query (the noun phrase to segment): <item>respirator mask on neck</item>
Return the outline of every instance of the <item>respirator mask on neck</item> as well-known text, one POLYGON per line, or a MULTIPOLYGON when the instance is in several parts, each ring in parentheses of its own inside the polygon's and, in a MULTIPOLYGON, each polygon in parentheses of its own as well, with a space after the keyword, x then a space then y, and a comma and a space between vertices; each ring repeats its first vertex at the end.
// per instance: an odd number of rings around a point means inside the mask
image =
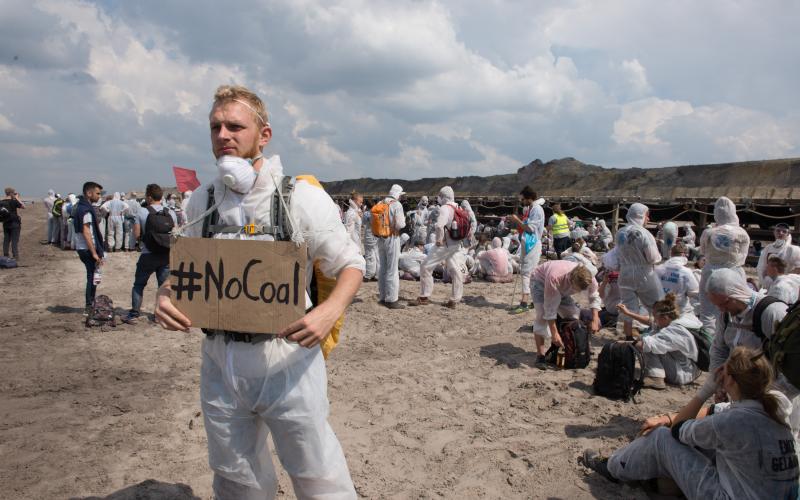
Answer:
POLYGON ((223 182, 228 188, 237 193, 242 194, 246 194, 250 192, 254 186, 257 180, 258 174, 253 168, 253 163, 263 156, 259 154, 254 159, 247 159, 231 156, 221 156, 217 161, 217 166, 223 182))

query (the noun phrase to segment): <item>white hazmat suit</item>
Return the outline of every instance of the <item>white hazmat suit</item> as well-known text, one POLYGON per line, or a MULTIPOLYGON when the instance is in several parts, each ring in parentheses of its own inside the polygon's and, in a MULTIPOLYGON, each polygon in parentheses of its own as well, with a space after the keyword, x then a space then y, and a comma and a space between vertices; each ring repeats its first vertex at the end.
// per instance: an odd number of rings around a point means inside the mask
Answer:
POLYGON ((681 312, 694 314, 694 309, 692 303, 699 295, 699 284, 693 272, 686 265, 688 261, 686 257, 680 256, 676 256, 671 258, 664 263, 657 266, 656 271, 659 277, 665 294, 671 292, 675 293, 677 300, 677 304, 681 312))
POLYGON ((532 203, 523 215, 523 220, 521 248, 521 260, 520 273, 522 277, 522 294, 532 294, 532 287, 531 276, 533 271, 538 265, 541 258, 542 250, 542 235, 544 231, 545 223, 545 216, 542 206, 545 202, 544 198, 539 198, 532 203))
POLYGON ((700 251, 706 258, 706 263, 702 270, 700 284, 699 307, 696 314, 708 332, 715 334, 722 314, 708 299, 706 291, 707 280, 713 271, 724 268, 734 269, 743 279, 745 274, 742 268, 748 255, 750 239, 746 231, 740 227, 735 205, 726 197, 721 197, 715 203, 714 212, 715 226, 707 229, 702 234, 700 244, 700 251))
MULTIPOLYGON (((661 257, 655 239, 649 231, 644 227, 645 219, 648 209, 644 204, 634 203, 629 208, 626 216, 628 223, 617 234, 616 252, 620 270, 619 283, 622 303, 631 311, 639 311, 642 305, 650 309, 655 302, 663 298, 663 291, 660 280, 654 269, 654 265, 660 261, 661 257)), ((623 321, 633 323, 627 316, 623 321)))
POLYGON ((392 234, 384 238, 379 238, 378 244, 379 258, 379 280, 378 284, 380 300, 383 303, 393 303, 398 301, 400 283, 398 266, 401 248, 400 231, 406 226, 405 215, 399 199, 404 193, 401 186, 396 184, 391 187, 388 197, 383 200, 389 205, 389 217, 392 234))
POLYGON ((125 202, 121 200, 121 193, 115 192, 112 199, 103 204, 103 208, 108 214, 108 238, 107 245, 112 251, 121 250, 124 243, 124 218, 129 206, 125 202))
POLYGON ((791 234, 787 234, 785 238, 779 238, 762 249, 756 268, 758 278, 762 288, 769 288, 771 279, 766 274, 767 263, 770 256, 776 255, 787 263, 787 272, 792 272, 794 269, 788 266, 796 260, 794 257, 800 253, 800 248, 792 244, 792 239, 791 234))
POLYGON ((433 270, 443 261, 452 283, 452 289, 450 300, 455 303, 460 302, 463 295, 463 279, 460 268, 458 254, 461 242, 451 238, 449 232, 456 208, 454 193, 451 187, 445 186, 440 191, 438 197, 439 207, 437 220, 434 225, 435 238, 436 244, 432 247, 420 269, 420 297, 429 298, 433 291, 433 270))

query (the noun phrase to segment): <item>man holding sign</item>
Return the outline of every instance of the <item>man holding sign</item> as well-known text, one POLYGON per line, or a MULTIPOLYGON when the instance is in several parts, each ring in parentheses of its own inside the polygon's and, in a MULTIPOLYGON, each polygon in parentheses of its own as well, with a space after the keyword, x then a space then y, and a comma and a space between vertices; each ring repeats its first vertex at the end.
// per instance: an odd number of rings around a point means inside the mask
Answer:
MULTIPOLYGON (((198 237, 214 234, 214 238, 272 241, 279 233, 277 211, 287 208, 286 227, 293 243, 307 247, 305 286, 310 285, 315 262, 320 273, 338 280, 328 298, 278 332, 265 327, 263 334, 207 330, 202 349, 201 398, 209 447, 209 462, 214 472, 213 488, 217 499, 273 498, 278 485, 266 441, 271 431, 279 459, 291 477, 297 498, 355 499, 356 495, 342 449, 327 420, 328 408, 326 371, 320 345, 350 303, 362 280, 365 263, 341 222, 336 205, 313 177, 296 178, 288 203, 281 194, 287 188, 279 156, 263 158, 261 152, 273 136, 262 99, 244 87, 221 86, 215 94, 210 119, 211 142, 219 173, 215 180, 195 190, 188 205, 183 236, 198 237)), ((166 329, 189 331, 193 321, 181 312, 173 277, 159 290, 156 307, 156 320, 166 329)), ((251 287, 249 294, 266 303, 272 296, 272 289, 260 282, 260 287, 251 287)), ((265 251, 263 262, 250 266, 253 273, 266 266, 271 254, 265 251)), ((217 278, 221 273, 216 260, 207 270, 217 278)), ((231 292, 225 287, 225 301, 237 293, 236 285, 231 292)), ((306 306, 310 306, 309 294, 305 294, 306 306)))

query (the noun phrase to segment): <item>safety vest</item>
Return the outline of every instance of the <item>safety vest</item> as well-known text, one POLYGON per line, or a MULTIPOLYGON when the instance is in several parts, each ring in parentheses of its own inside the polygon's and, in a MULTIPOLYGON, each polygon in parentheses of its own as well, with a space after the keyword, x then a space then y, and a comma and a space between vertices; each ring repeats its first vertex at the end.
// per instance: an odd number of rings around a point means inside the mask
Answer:
POLYGON ((555 223, 552 228, 553 237, 569 233, 569 224, 567 216, 565 215, 554 214, 555 219, 555 223))

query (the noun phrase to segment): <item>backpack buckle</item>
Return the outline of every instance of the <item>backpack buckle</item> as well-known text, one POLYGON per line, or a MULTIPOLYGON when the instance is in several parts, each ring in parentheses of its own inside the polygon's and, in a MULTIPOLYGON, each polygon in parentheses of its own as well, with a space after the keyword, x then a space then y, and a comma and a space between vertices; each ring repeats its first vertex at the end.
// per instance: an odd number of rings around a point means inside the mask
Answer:
POLYGON ((253 236, 261 233, 262 231, 263 226, 257 226, 256 224, 252 223, 244 226, 243 227, 243 232, 249 236, 253 236))

